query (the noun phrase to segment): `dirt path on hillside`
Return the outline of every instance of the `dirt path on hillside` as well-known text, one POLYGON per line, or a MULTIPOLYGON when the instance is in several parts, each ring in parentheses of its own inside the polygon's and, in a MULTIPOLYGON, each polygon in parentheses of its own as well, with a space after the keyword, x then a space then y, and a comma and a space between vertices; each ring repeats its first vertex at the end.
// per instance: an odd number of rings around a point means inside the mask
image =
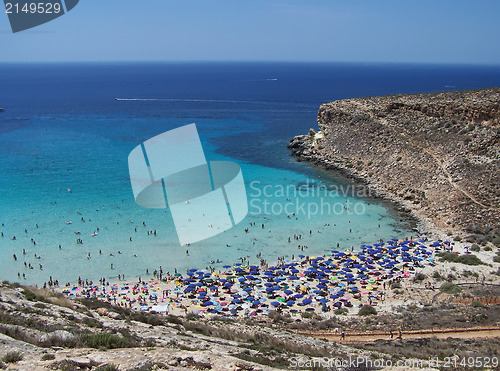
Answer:
MULTIPOLYGON (((489 338, 500 337, 500 327, 476 327, 474 328, 456 328, 407 331, 403 331, 402 336, 403 340, 408 339, 432 338, 445 339, 449 337, 462 339, 485 338, 489 338)), ((344 342, 349 343, 374 342, 378 340, 389 340, 389 332, 346 332, 344 342)), ((340 332, 312 331, 295 331, 296 333, 327 340, 331 342, 341 342, 340 332)), ((394 336, 393 340, 397 342, 398 331, 393 331, 394 336)))
POLYGON ((500 210, 499 208, 490 205, 486 205, 482 203, 473 195, 468 191, 454 181, 452 176, 446 168, 439 156, 432 151, 421 143, 413 138, 409 136, 401 130, 389 125, 387 119, 376 117, 374 113, 367 107, 356 100, 353 100, 349 103, 353 103, 359 105, 370 115, 373 120, 380 123, 386 128, 393 130, 396 134, 408 139, 413 146, 419 148, 424 152, 430 156, 441 171, 444 175, 447 182, 455 189, 473 202, 479 206, 484 209, 496 210, 496 211, 500 210))

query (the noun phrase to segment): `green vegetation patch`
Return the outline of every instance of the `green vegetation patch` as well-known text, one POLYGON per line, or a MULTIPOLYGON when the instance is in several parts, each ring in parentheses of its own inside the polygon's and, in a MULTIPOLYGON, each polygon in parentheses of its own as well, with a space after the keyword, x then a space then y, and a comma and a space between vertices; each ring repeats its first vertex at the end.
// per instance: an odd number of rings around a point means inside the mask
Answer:
POLYGON ((461 291, 460 287, 451 282, 446 282, 441 285, 440 290, 445 293, 452 295, 457 294, 459 294, 461 291))
POLYGON ((480 260, 476 255, 468 254, 461 255, 447 252, 445 252, 438 254, 438 255, 441 261, 446 261, 464 264, 469 265, 484 265, 485 263, 480 260))

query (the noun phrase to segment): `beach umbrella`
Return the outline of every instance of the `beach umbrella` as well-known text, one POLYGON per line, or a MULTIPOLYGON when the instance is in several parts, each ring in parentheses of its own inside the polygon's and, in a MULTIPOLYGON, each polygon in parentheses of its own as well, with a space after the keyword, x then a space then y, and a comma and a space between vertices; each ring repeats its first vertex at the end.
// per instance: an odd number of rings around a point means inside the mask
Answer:
POLYGON ((291 300, 290 300, 285 303, 289 306, 293 306, 295 303, 295 301, 291 300))
POLYGON ((277 307, 281 304, 280 303, 276 301, 274 301, 270 303, 272 306, 277 307))
POLYGON ((291 280, 296 280, 299 278, 295 276, 289 276, 288 279, 291 280))
POLYGON ((231 266, 229 265, 224 265, 223 268, 231 268, 231 266))
POLYGON ((330 295, 331 300, 332 299, 336 299, 340 297, 339 296, 334 294, 332 295, 330 295))
POLYGON ((294 291, 288 290, 284 290, 284 293, 287 295, 291 295, 293 292, 294 291))
POLYGON ((301 294, 296 294, 293 296, 297 299, 301 298, 304 296, 301 294))
POLYGON ((298 271, 300 270, 298 270, 294 268, 295 269, 291 269, 290 272, 295 274, 300 272, 298 271))
POLYGON ((210 301, 207 301, 202 304, 205 306, 210 306, 214 305, 214 303, 210 301))
POLYGON ((320 300, 320 303, 324 304, 328 302, 329 302, 329 300, 325 298, 324 298, 320 300))
POLYGON ((311 304, 312 302, 312 300, 308 298, 304 299, 303 298, 302 303, 306 305, 308 304, 311 304))

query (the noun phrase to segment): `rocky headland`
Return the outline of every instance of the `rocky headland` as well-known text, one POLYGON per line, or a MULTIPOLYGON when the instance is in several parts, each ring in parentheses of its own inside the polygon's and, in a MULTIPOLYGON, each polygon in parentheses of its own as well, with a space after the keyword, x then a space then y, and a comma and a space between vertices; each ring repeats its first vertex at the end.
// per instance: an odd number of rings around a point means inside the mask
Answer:
POLYGON ((332 169, 369 186, 376 195, 390 199, 402 205, 420 219, 426 232, 437 230, 448 234, 457 240, 464 239, 473 243, 487 244, 492 242, 498 246, 500 241, 500 88, 489 88, 480 90, 361 98, 341 100, 321 105, 318 114, 319 133, 311 129, 309 134, 294 137, 288 145, 295 157, 328 169, 332 169))

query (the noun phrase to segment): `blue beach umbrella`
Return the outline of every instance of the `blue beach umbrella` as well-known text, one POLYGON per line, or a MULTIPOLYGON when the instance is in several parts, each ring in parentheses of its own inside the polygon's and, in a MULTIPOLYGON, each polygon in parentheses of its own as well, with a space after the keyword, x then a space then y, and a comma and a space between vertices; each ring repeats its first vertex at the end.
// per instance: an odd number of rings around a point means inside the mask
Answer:
POLYGON ((281 304, 280 303, 276 301, 274 301, 270 303, 272 306, 277 307, 281 304))

